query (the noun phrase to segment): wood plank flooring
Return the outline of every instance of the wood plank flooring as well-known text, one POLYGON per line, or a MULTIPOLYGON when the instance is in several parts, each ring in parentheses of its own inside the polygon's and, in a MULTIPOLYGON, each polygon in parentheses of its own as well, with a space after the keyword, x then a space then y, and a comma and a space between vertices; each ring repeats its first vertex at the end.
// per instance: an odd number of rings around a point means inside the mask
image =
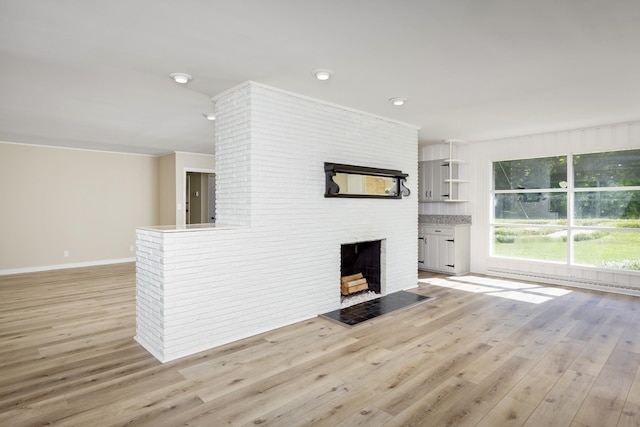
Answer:
POLYGON ((135 267, 132 263, 8 276, 0 276, 0 426, 132 426, 359 426, 566 426, 573 427, 640 426, 640 298, 475 276, 449 277, 420 273, 419 287, 411 291, 438 298, 349 329, 325 319, 316 318, 161 365, 132 339, 135 334, 135 267))

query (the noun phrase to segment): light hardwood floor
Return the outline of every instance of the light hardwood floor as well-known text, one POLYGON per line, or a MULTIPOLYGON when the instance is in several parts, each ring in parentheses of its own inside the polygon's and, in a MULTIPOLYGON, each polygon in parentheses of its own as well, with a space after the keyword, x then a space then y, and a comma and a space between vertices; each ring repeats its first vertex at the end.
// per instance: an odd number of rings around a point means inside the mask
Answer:
POLYGON ((256 426, 535 426, 640 426, 640 298, 523 283, 475 276, 451 278, 420 273, 420 286, 412 291, 438 299, 348 329, 319 317, 161 365, 135 342, 135 279, 133 264, 116 265, 0 277, 0 426, 62 425, 66 426, 148 425, 153 426, 256 426))

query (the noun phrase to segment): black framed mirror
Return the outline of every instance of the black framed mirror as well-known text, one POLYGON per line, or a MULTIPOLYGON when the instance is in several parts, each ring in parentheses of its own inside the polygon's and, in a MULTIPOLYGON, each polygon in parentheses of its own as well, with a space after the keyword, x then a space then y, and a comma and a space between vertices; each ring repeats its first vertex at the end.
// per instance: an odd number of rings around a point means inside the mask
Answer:
POLYGON ((326 185, 325 186, 325 197, 362 198, 372 198, 399 199, 410 195, 410 191, 404 184, 408 175, 397 170, 384 169, 333 163, 324 163, 326 185))

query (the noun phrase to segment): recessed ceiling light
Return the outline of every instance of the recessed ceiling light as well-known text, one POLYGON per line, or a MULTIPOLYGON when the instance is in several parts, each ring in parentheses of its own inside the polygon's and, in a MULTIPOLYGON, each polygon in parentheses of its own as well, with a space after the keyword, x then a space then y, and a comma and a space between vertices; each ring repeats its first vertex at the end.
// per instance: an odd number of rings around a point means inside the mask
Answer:
POLYGON ((212 121, 216 119, 215 115, 212 113, 203 113, 203 116, 209 120, 212 121))
POLYGON ((328 80, 332 77, 333 73, 333 71, 328 69, 317 69, 313 71, 313 75, 319 80, 324 81, 328 80))
POLYGON ((188 74, 184 73, 172 73, 168 75, 171 78, 177 83, 181 84, 185 84, 192 80, 192 76, 188 74))
POLYGON ((395 106, 400 106, 404 105, 407 100, 406 98, 396 97, 394 98, 389 99, 389 103, 390 102, 395 106))

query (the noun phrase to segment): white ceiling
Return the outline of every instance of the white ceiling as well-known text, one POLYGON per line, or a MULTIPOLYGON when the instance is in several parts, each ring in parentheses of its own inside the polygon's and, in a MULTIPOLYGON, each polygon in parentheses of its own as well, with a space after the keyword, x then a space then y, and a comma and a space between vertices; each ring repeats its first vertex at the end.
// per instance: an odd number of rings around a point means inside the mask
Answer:
POLYGON ((213 111, 210 98, 248 79, 323 100, 420 126, 420 143, 430 143, 451 137, 472 141, 640 119, 640 0, 196 0, 164 1, 0 0, 0 140, 16 142, 155 154, 179 151, 213 153, 213 126, 201 114, 213 111), (333 68, 335 77, 326 83, 315 80, 310 73, 315 68, 333 68), (187 72, 195 78, 186 86, 179 86, 168 78, 170 72, 187 72), (392 97, 408 97, 405 107, 393 107, 387 100, 392 97))

